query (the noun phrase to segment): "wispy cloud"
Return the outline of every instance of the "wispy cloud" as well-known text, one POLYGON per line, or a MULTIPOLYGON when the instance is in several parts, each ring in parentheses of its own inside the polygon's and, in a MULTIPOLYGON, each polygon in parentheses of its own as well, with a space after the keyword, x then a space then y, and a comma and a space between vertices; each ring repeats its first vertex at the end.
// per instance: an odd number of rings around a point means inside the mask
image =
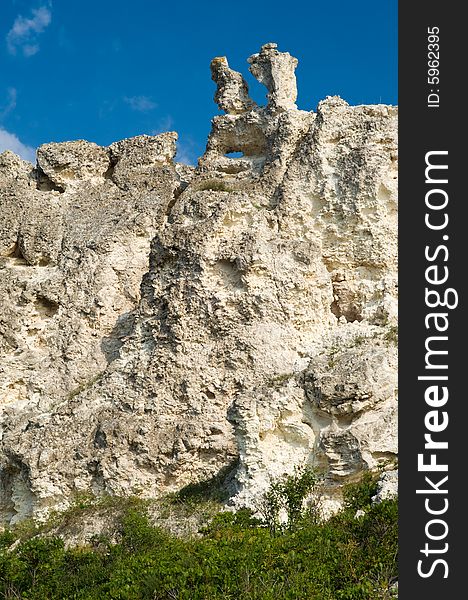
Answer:
POLYGON ((190 138, 186 138, 184 139, 179 139, 177 143, 177 151, 175 159, 177 162, 193 166, 197 164, 197 153, 194 141, 190 138))
MULTIPOLYGON (((196 165, 198 158, 198 154, 195 142, 190 136, 181 135, 177 142, 177 151, 175 159, 177 162, 192 166, 196 165)), ((174 127, 175 123, 173 117, 170 115, 162 116, 157 123, 155 128, 150 131, 151 135, 156 135, 170 131, 174 131, 174 127)))
POLYGON ((140 112, 148 112, 156 108, 157 104, 149 97, 145 96, 134 96, 130 97, 125 97, 124 102, 128 104, 131 108, 133 110, 140 112))
POLYGON ((14 134, 9 132, 2 128, 0 128, 0 153, 6 150, 10 150, 18 155, 25 160, 35 163, 35 149, 21 142, 18 137, 14 134))
POLYGON ((157 126, 151 131, 151 135, 158 135, 158 134, 167 132, 171 130, 174 124, 174 120, 173 119, 170 115, 166 115, 159 120, 157 126))
POLYGON ((37 41, 38 35, 44 31, 50 23, 52 18, 51 11, 48 6, 43 6, 32 10, 30 17, 17 16, 13 24, 6 37, 7 48, 10 54, 15 55, 20 51, 26 57, 34 56, 39 50, 39 45, 37 41))
POLYGON ((16 105, 17 97, 17 90, 12 87, 7 89, 7 103, 0 106, 0 119, 2 119, 15 109, 16 105))

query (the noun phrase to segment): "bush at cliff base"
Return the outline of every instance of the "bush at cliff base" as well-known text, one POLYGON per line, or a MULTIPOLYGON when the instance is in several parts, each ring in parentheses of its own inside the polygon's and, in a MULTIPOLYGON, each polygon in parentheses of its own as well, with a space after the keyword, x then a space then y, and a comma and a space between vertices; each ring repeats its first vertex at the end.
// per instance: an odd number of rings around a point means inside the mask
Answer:
POLYGON ((99 537, 92 546, 65 549, 63 541, 57 537, 35 536, 20 541, 14 530, 5 532, 0 537, 0 597, 56 600, 79 599, 159 600, 174 599, 182 600, 253 599, 263 600, 294 599, 325 600, 356 599, 371 600, 391 598, 391 586, 396 579, 397 539, 397 500, 388 500, 372 505, 371 498, 375 493, 375 478, 368 474, 361 483, 345 491, 345 504, 342 511, 327 521, 319 521, 304 510, 301 518, 296 515, 294 522, 280 530, 270 528, 247 510, 219 513, 203 531, 201 537, 188 539, 179 538, 151 525, 145 511, 131 507, 127 509, 120 523, 119 542, 114 544, 99 537))

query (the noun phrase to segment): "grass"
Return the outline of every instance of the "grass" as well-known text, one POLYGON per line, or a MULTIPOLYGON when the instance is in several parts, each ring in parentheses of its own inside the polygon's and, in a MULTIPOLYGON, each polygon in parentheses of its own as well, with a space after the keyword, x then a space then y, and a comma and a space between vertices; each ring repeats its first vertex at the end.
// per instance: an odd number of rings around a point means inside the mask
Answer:
POLYGON ((361 346, 373 340, 383 339, 388 345, 398 345, 398 325, 390 325, 386 332, 382 334, 382 330, 375 330, 372 334, 368 335, 357 334, 341 347, 334 344, 327 348, 328 366, 329 368, 333 368, 338 363, 338 356, 341 351, 352 349, 352 348, 361 346))
POLYGON ((285 373, 277 375, 272 377, 267 381, 267 385, 274 387, 280 387, 285 383, 291 379, 297 374, 293 372, 289 372, 291 373, 285 373))
MULTIPOLYGON (((28 598, 32 600, 229 600, 299 600, 382 600, 391 598, 390 587, 396 577, 397 527, 397 504, 394 500, 372 505, 370 498, 375 492, 375 477, 367 474, 362 482, 348 489, 344 509, 326 522, 311 521, 306 512, 297 516, 295 527, 273 531, 246 510, 220 513, 201 532, 199 537, 177 537, 150 523, 147 505, 139 500, 80 498, 62 518, 79 521, 81 513, 97 506, 118 509, 118 543, 102 537, 89 545, 66 549, 62 540, 55 536, 44 535, 25 538, 12 547, 18 536, 17 527, 0 535, 0 598, 28 598), (354 516, 359 507, 365 514, 357 520, 354 516)), ((298 478, 298 485, 305 482, 298 478)))
POLYGON ((232 190, 230 186, 229 186, 223 181, 213 179, 209 179, 202 182, 197 186, 197 191, 214 191, 231 192, 232 190))
POLYGON ((397 325, 394 325, 390 326, 387 332, 384 337, 384 339, 388 342, 392 344, 398 345, 398 327, 397 325))
POLYGON ((82 383, 68 394, 68 400, 72 399, 84 391, 89 389, 103 377, 105 371, 101 371, 94 376, 90 379, 82 383))

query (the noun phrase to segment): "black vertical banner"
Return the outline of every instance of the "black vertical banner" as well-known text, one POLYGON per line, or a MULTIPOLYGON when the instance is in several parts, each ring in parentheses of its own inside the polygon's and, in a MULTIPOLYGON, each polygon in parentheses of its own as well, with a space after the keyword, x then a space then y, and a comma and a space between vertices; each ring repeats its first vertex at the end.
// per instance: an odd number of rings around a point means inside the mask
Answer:
POLYGON ((425 600, 466 598, 468 524, 468 502, 466 494, 468 457, 468 432, 465 418, 468 401, 465 377, 468 373, 467 335, 468 220, 466 216, 467 194, 460 182, 467 171, 466 124, 464 99, 466 48, 467 38, 461 3, 428 0, 422 3, 399 2, 399 241, 400 312, 399 317, 399 381, 400 403, 399 439, 400 455, 400 521, 399 600, 413 600, 416 596, 425 600))

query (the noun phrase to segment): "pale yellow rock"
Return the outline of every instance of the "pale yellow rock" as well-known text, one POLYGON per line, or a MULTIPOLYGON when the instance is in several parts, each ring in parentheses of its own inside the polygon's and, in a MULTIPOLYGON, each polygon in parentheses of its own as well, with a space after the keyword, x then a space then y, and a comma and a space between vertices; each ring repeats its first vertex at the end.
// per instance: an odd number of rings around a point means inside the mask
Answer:
POLYGON ((260 52, 249 57, 248 61, 251 65, 249 69, 259 82, 264 84, 268 90, 268 106, 272 111, 283 110, 290 110, 296 108, 295 102, 297 97, 297 93, 296 78, 294 73, 298 63, 297 59, 288 53, 278 52, 276 43, 269 43, 262 46, 260 52))
POLYGON ((108 151, 96 144, 82 140, 71 142, 45 144, 38 149, 37 156, 37 164, 39 171, 39 178, 46 176, 42 186, 46 187, 48 183, 62 191, 79 181, 87 180, 99 182, 109 168, 110 160, 108 151))
POLYGON ((228 114, 215 116, 206 151, 195 170, 174 163, 175 133, 138 137, 101 148, 79 142, 71 145, 48 145, 40 151, 36 170, 10 153, 0 155, 0 224, 1 272, 0 364, 2 448, 0 479, 0 510, 3 521, 16 521, 29 514, 44 515, 52 506, 65 507, 77 492, 157 496, 223 472, 232 505, 255 505, 272 478, 306 462, 323 470, 328 508, 339 505, 342 483, 355 480, 362 471, 394 458, 397 452, 396 381, 397 235, 397 108, 390 106, 350 106, 338 97, 327 97, 313 113, 295 108, 295 60, 268 43, 250 63, 269 89, 268 107, 250 105, 242 81, 229 73, 218 81, 228 114), (225 156, 232 151, 244 153, 239 159, 225 156))
POLYGON ((241 74, 229 68, 228 62, 226 57, 215 57, 211 62, 210 67, 213 81, 217 84, 217 90, 215 96, 215 102, 218 104, 219 108, 229 114, 239 114, 252 109, 256 104, 249 98, 248 91, 248 86, 241 74))

